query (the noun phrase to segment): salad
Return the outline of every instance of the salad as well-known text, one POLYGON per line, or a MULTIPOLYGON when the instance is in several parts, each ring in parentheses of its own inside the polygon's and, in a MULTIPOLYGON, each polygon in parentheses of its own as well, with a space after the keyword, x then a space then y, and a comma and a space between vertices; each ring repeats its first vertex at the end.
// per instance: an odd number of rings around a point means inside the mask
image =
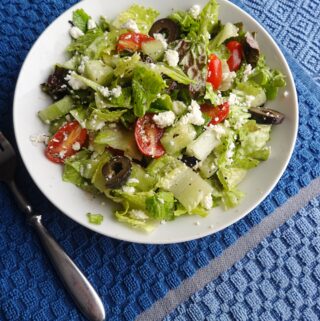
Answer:
MULTIPOLYGON (((255 33, 244 30, 242 23, 223 23, 218 19, 219 6, 215 0, 210 0, 202 9, 197 5, 192 6, 189 10, 174 12, 165 18, 158 19, 159 11, 134 4, 111 21, 102 16, 97 22, 82 9, 74 10, 69 31, 72 40, 66 50, 71 58, 64 63, 57 63, 47 81, 41 85, 43 91, 52 97, 54 103, 39 112, 40 119, 49 126, 50 138, 45 149, 45 156, 52 162, 63 165, 62 179, 94 195, 103 195, 119 205, 114 214, 118 221, 150 232, 158 225, 185 215, 206 216, 213 207, 221 206, 227 209, 237 206, 245 195, 238 187, 250 169, 267 160, 271 151, 268 145, 272 125, 280 124, 284 118, 283 113, 264 107, 268 100, 272 100, 277 96, 279 88, 286 85, 283 73, 269 67, 255 37, 255 33)), ((96 224, 101 224, 104 215, 88 213, 89 222, 96 224)))

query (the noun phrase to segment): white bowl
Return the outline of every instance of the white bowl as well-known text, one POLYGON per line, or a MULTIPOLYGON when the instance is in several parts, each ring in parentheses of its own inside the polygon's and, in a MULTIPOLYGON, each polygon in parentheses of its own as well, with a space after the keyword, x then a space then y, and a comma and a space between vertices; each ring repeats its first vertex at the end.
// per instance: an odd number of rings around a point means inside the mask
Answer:
MULTIPOLYGON (((225 0, 220 0, 220 19, 224 22, 243 22, 246 30, 259 32, 257 38, 262 51, 266 56, 269 65, 282 71, 286 75, 288 96, 284 98, 283 91, 276 100, 268 103, 268 107, 277 109, 286 115, 285 121, 279 126, 274 126, 271 141, 272 153, 270 159, 249 172, 239 189, 246 193, 246 197, 237 208, 225 211, 221 208, 214 208, 206 218, 201 218, 194 216, 185 216, 161 226, 149 234, 131 228, 118 222, 113 218, 112 209, 112 204, 108 201, 104 207, 100 200, 89 195, 71 184, 63 182, 61 178, 62 168, 46 159, 41 145, 35 146, 30 143, 30 136, 41 133, 45 133, 47 129, 37 117, 37 112, 49 104, 51 100, 41 92, 39 84, 43 83, 47 78, 54 64, 65 60, 64 50, 70 40, 68 32, 72 11, 78 8, 84 8, 92 17, 98 18, 102 13, 111 19, 130 5, 132 1, 119 1, 87 0, 80 2, 65 12, 50 25, 42 34, 32 48, 23 65, 17 82, 14 100, 14 126, 17 143, 23 160, 32 178, 43 193, 54 205, 71 218, 86 227, 107 236, 123 240, 142 243, 171 243, 191 240, 211 234, 229 226, 243 217, 253 209, 269 194, 284 172, 292 153, 296 138, 298 123, 298 106, 295 85, 289 68, 284 57, 276 44, 262 26, 240 8, 225 0), (105 219, 101 225, 93 225, 89 223, 86 216, 87 212, 104 214, 105 219), (200 221, 200 225, 195 224, 200 221)), ((147 0, 137 0, 136 3, 156 8, 161 12, 161 16, 166 16, 173 10, 186 10, 194 4, 194 0, 157 1, 147 0)), ((204 5, 206 0, 197 0, 198 4, 204 5)))

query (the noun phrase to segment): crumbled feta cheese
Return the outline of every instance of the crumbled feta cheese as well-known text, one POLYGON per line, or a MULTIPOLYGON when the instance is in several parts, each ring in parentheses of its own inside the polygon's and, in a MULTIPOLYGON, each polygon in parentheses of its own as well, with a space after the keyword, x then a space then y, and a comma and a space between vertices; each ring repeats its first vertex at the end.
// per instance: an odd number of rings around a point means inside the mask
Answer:
POLYGON ((170 49, 165 52, 165 59, 167 62, 169 66, 176 67, 178 65, 179 61, 179 53, 175 50, 170 49))
POLYGON ((87 23, 87 27, 89 30, 94 29, 96 28, 96 24, 94 20, 93 19, 89 19, 87 23))
POLYGON ((116 98, 120 97, 122 92, 122 88, 119 86, 116 87, 111 90, 111 95, 115 97, 116 98))
POLYGON ((253 70, 251 64, 247 64, 243 73, 243 76, 242 81, 245 82, 248 80, 248 76, 252 73, 253 70))
POLYGON ((100 93, 103 95, 101 96, 108 97, 110 96, 110 91, 108 87, 101 87, 100 89, 100 93))
POLYGON ((199 5, 196 4, 192 6, 189 10, 189 11, 191 15, 194 19, 197 19, 201 11, 201 9, 199 5))
POLYGON ((75 142, 72 146, 72 149, 75 151, 79 151, 81 147, 81 146, 79 142, 75 142))
POLYGON ((43 143, 47 145, 49 138, 49 136, 45 134, 41 134, 37 135, 32 135, 29 137, 30 141, 34 144, 43 143))
POLYGON ((193 225, 199 226, 201 224, 199 223, 201 222, 197 221, 193 223, 195 224, 193 225))
POLYGON ((208 126, 208 130, 209 128, 210 130, 215 132, 216 133, 217 139, 221 140, 221 136, 222 136, 226 134, 226 130, 224 126, 221 124, 219 124, 215 125, 211 124, 208 126))
POLYGON ((213 229, 214 227, 214 225, 210 225, 209 228, 209 229, 213 229))
POLYGON ((87 169, 89 169, 89 171, 92 167, 92 164, 88 163, 87 165, 87 169))
POLYGON ((70 73, 66 75, 65 80, 67 80, 69 85, 73 90, 86 89, 87 87, 83 82, 75 77, 76 73, 73 71, 70 73))
POLYGON ((122 189, 125 193, 132 194, 137 190, 132 186, 123 186, 122 189))
POLYGON ((180 118, 182 119, 180 120, 182 124, 186 124, 190 123, 194 125, 203 125, 205 121, 202 115, 202 113, 198 104, 195 100, 192 100, 191 105, 188 107, 189 113, 180 118))
POLYGON ((287 91, 288 90, 284 91, 283 95, 285 98, 289 96, 289 92, 287 91))
POLYGON ((150 69, 155 69, 156 68, 156 64, 152 63, 149 64, 150 69))
POLYGON ((177 115, 181 115, 187 108, 187 106, 181 101, 173 101, 173 107, 172 105, 173 112, 177 115))
POLYGON ((65 157, 66 151, 67 150, 63 150, 59 152, 59 157, 62 159, 65 157))
POLYGON ((232 93, 230 93, 228 100, 228 101, 230 105, 234 105, 238 103, 238 98, 236 94, 232 93))
POLYGON ((212 208, 213 204, 212 196, 210 192, 209 194, 204 197, 201 203, 204 208, 208 210, 212 208))
POLYGON ((228 147, 228 148, 226 152, 227 164, 230 165, 233 161, 232 156, 233 158, 235 146, 236 145, 232 142, 231 142, 228 147))
POLYGON ((158 198, 159 202, 162 204, 166 203, 165 202, 162 198, 158 198))
POLYGON ((163 128, 171 126, 174 122, 175 118, 175 114, 171 111, 165 111, 167 112, 162 112, 153 116, 153 119, 157 126, 161 128, 163 128))
POLYGON ((70 28, 69 33, 73 39, 78 39, 79 37, 84 35, 84 34, 78 27, 74 26, 70 28))
POLYGON ((134 209, 129 212, 129 213, 131 217, 141 220, 144 220, 149 218, 145 213, 145 212, 141 210, 136 210, 134 209))
POLYGON ((136 33, 139 33, 140 32, 136 22, 134 20, 130 19, 119 28, 121 29, 126 29, 132 31, 136 33))
POLYGON ((135 178, 130 178, 128 181, 129 185, 131 182, 132 184, 137 183, 139 183, 139 180, 135 178))
POLYGON ((88 56, 84 56, 82 59, 80 64, 78 68, 78 72, 81 74, 83 74, 85 69, 85 65, 87 61, 88 62, 89 61, 89 57, 88 56))
POLYGON ((246 103, 245 101, 246 105, 251 106, 252 103, 255 99, 255 97, 250 95, 247 95, 246 98, 246 103))
POLYGON ((160 223, 161 224, 163 225, 167 223, 166 222, 165 220, 161 220, 160 223))
POLYGON ((153 36, 156 40, 160 41, 163 46, 164 49, 166 50, 168 46, 168 44, 163 34, 159 33, 154 33, 153 36))

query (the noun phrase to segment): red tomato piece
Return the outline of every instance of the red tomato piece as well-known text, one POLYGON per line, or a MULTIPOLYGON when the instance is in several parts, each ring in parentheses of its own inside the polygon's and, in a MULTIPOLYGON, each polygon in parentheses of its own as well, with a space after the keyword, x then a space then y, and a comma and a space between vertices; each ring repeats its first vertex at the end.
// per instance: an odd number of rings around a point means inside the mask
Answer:
POLYGON ((230 71, 234 71, 238 70, 241 64, 243 56, 243 51, 241 43, 237 41, 234 40, 227 43, 226 46, 230 52, 231 56, 229 58, 227 62, 229 67, 230 71))
POLYGON ((144 42, 150 41, 154 40, 154 38, 144 34, 138 33, 129 32, 124 34, 120 35, 117 46, 117 51, 120 52, 126 50, 132 52, 133 52, 137 51, 141 49, 141 44, 144 42))
POLYGON ((77 121, 73 121, 68 123, 61 127, 48 143, 45 153, 46 157, 51 161, 57 163, 63 163, 66 158, 71 156, 77 152, 81 148, 85 142, 87 137, 87 130, 81 127, 77 121))
POLYGON ((201 110, 204 114, 208 115, 211 119, 210 124, 215 125, 221 122, 228 116, 229 112, 229 104, 230 103, 226 102, 221 105, 217 106, 209 105, 211 104, 205 104, 201 105, 201 110))
POLYGON ((136 121, 135 130, 135 138, 137 145, 139 149, 144 155, 154 158, 159 158, 166 152, 161 144, 160 140, 164 133, 164 129, 158 127, 153 120, 154 113, 147 113, 136 121))
POLYGON ((212 54, 209 57, 207 81, 212 84, 213 88, 217 90, 221 84, 222 80, 222 65, 221 61, 216 55, 212 54))

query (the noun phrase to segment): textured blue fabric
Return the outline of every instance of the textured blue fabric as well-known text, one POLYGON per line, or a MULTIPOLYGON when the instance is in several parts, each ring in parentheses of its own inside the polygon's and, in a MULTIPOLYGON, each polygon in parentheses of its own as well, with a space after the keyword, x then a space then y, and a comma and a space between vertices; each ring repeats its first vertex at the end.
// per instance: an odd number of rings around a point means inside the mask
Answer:
MULTIPOLYGON (((275 37, 293 56, 287 56, 294 73, 298 90, 300 106, 300 126, 297 144, 288 168, 274 190, 259 207, 238 223, 214 235, 195 241, 175 245, 163 246, 140 245, 117 241, 94 233, 80 226, 63 215, 50 204, 33 184, 25 170, 21 167, 18 174, 19 182, 27 196, 40 211, 45 214, 45 222, 51 232, 89 278, 102 296, 108 316, 108 320, 132 320, 186 278, 191 276, 258 223, 266 216, 305 186, 313 179, 320 176, 319 154, 320 122, 319 100, 320 93, 312 78, 318 81, 319 69, 318 53, 319 49, 319 20, 320 0, 295 1, 277 0, 236 1, 263 22, 275 37), (309 71, 309 76, 305 74, 303 70, 309 71)), ((69 320, 83 320, 54 274, 35 237, 30 231, 5 186, 0 186, 0 320, 69 320)), ((22 63, 29 49, 40 33, 52 20, 76 1, 70 0, 0 0, 0 128, 8 137, 13 138, 11 110, 15 82, 22 63)))
POLYGON ((320 196, 311 201, 306 207, 300 210, 297 214, 260 243, 256 248, 248 252, 246 256, 229 269, 207 285, 201 290, 192 295, 187 301, 180 305, 162 321, 228 321, 247 321, 300 320, 317 321, 320 317, 320 211, 320 196))

